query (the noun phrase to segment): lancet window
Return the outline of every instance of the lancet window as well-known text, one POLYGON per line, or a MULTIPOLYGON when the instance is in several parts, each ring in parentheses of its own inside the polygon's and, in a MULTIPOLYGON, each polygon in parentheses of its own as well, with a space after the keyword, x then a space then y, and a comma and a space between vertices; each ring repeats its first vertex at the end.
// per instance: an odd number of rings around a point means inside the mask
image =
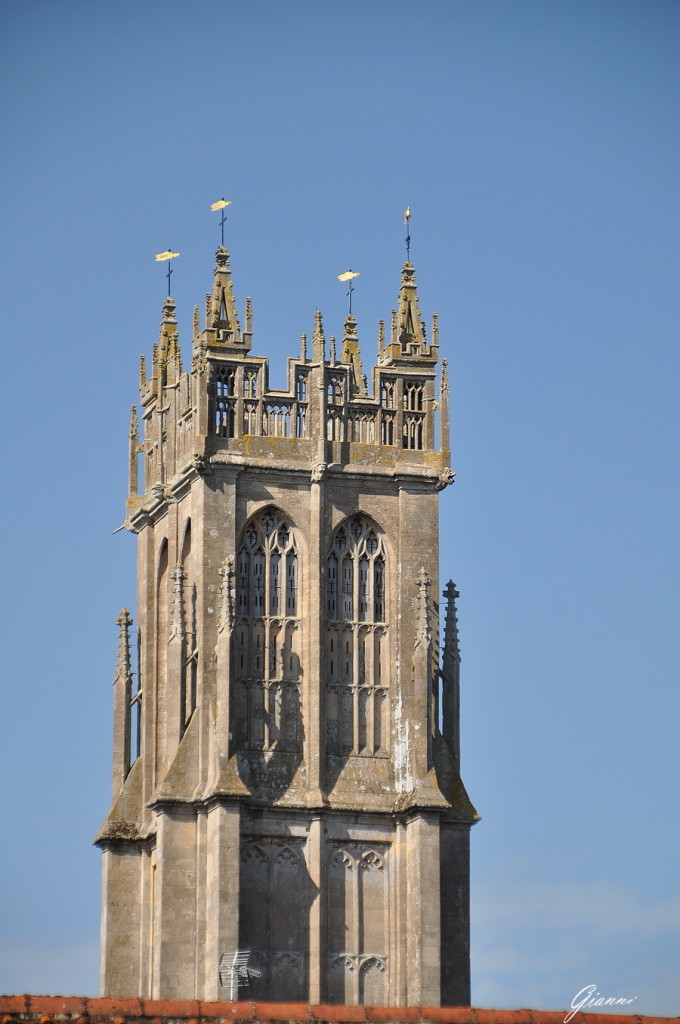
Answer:
POLYGON ((395 429, 394 431, 395 419, 394 414, 383 412, 381 418, 381 445, 390 446, 394 445, 394 441, 395 429))
POLYGON ((390 409, 395 409, 395 386, 394 381, 387 380, 383 380, 381 384, 381 404, 383 408, 390 409))
POLYGON ((247 370, 244 372, 243 385, 243 393, 246 398, 257 398, 257 370, 247 370))
POLYGON ((404 410, 415 411, 423 411, 424 389, 422 382, 410 381, 404 381, 403 402, 403 406, 404 410))
POLYGON ((218 436, 230 438, 235 437, 235 370, 228 366, 218 366, 214 371, 212 383, 213 391, 214 413, 213 412, 214 431, 218 436))
POLYGON ((255 402, 244 402, 243 435, 253 435, 257 433, 258 413, 258 404, 255 402))
POLYGON ((403 427, 403 448, 413 450, 423 450, 423 437, 424 419, 423 414, 404 414, 403 427))
POLYGON ((351 430, 351 440, 355 442, 368 443, 374 443, 375 439, 375 417, 374 413, 368 412, 352 412, 349 419, 351 430))
POLYGON ((267 403, 264 408, 263 415, 263 435, 269 436, 290 437, 290 428, 291 406, 282 404, 267 403))
POLYGON ((333 536, 326 567, 326 642, 327 748, 329 753, 342 755, 387 756, 389 749, 388 689, 389 685, 388 629, 386 609, 386 555, 383 537, 376 525, 365 516, 359 515, 339 526, 333 536))
POLYGON ((236 689, 235 702, 235 741, 238 749, 296 751, 301 750, 300 704, 300 645, 299 556, 294 527, 275 509, 266 509, 250 520, 243 533, 236 560, 236 620, 234 634, 234 649, 236 689))
POLYGON ((296 403, 295 436, 299 438, 307 437, 307 409, 308 387, 307 375, 304 373, 298 373, 296 378, 295 389, 296 403))
POLYGON ((344 398, 344 382, 340 377, 334 376, 329 381, 327 392, 327 396, 329 404, 338 405, 342 405, 344 398))

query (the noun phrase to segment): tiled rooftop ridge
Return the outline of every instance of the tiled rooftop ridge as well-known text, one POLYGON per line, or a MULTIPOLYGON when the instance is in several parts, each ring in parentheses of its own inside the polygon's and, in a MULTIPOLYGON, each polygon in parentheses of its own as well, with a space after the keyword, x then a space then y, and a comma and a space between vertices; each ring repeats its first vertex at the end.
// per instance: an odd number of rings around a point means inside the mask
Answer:
POLYGON ((280 1021, 339 1024, 452 1024, 563 1024, 569 1015, 571 1024, 680 1024, 680 1017, 643 1016, 630 1014, 573 1012, 567 1009, 560 1011, 483 1009, 470 1007, 388 1007, 321 1005, 301 1003, 210 1002, 192 1001, 18 995, 0 997, 0 1024, 89 1024, 95 1022, 114 1024, 181 1022, 192 1024, 240 1021, 254 1023, 280 1021))

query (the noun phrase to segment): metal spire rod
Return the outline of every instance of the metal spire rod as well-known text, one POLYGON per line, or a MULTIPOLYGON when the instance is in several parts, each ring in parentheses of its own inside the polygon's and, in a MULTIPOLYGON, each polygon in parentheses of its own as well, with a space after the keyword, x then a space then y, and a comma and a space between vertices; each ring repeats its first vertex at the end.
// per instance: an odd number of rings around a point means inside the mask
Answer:
POLYGON ((339 281, 349 281, 349 289, 347 293, 349 300, 349 310, 348 315, 352 316, 352 296, 354 289, 352 282, 353 278, 360 276, 360 272, 355 272, 350 269, 337 277, 339 281))
POLYGON ((221 210, 222 211, 220 223, 221 231, 221 246, 224 247, 224 226, 226 222, 226 207, 231 205, 231 201, 228 201, 222 198, 210 206, 211 211, 221 210))
POLYGON ((168 263, 168 268, 166 276, 168 283, 168 297, 171 297, 171 275, 173 271, 171 261, 180 255, 180 254, 169 249, 161 253, 155 255, 155 260, 160 262, 167 261, 168 263))

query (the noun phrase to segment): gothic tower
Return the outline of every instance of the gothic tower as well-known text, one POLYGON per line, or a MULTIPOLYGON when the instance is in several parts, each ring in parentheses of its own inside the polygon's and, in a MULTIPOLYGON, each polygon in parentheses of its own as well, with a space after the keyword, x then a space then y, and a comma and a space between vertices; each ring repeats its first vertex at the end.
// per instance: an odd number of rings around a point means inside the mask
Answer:
POLYGON ((248 955, 249 999, 389 1005, 469 1005, 469 829, 477 817, 461 781, 459 768, 457 592, 448 584, 440 660, 438 566, 438 492, 454 479, 449 466, 449 387, 445 359, 437 386, 438 328, 435 314, 429 341, 419 307, 413 265, 405 263, 388 339, 380 324, 378 360, 369 383, 363 371, 355 318, 347 316, 338 355, 334 338, 327 349, 321 315, 317 311, 310 345, 303 334, 299 356, 289 359, 286 389, 270 389, 267 359, 251 354, 252 310, 247 298, 242 330, 232 289, 229 253, 220 246, 202 330, 195 310, 191 367, 182 367, 174 302, 168 297, 148 374, 142 358, 140 383, 143 441, 133 408, 129 439, 129 492, 126 526, 138 536, 137 623, 122 610, 114 698, 113 802, 96 840, 103 853, 102 990, 107 996, 230 999, 234 954, 248 955))

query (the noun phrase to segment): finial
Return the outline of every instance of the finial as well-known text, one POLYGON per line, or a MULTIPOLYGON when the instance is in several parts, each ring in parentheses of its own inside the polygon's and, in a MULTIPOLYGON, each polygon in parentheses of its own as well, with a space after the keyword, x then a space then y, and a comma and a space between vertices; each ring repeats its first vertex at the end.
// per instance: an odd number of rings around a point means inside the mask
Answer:
POLYGON ((198 305, 195 305, 193 315, 193 340, 196 341, 200 332, 200 326, 199 309, 198 305))
POLYGON ((146 361, 145 356, 143 353, 140 357, 139 383, 140 391, 143 389, 146 383, 146 361))
POLYGON ((410 245, 411 241, 410 232, 410 223, 411 216, 410 206, 407 206, 404 216, 404 223, 406 226, 406 256, 407 262, 410 262, 410 245))
POLYGON ((334 366, 336 362, 336 340, 334 336, 330 336, 330 365, 334 366))
POLYGON ((456 661, 460 661, 459 639, 456 600, 460 595, 453 581, 449 580, 443 594, 447 601, 445 628, 445 632, 444 651, 445 655, 452 656, 456 661))
POLYGON ((438 348, 439 342, 439 332, 438 313, 433 311, 432 318, 432 345, 438 348))
POLYGON ((351 365, 354 386, 359 394, 366 394, 367 388, 361 359, 356 319, 350 314, 346 319, 344 326, 343 344, 341 358, 341 363, 351 365))
POLYGON ((378 362, 382 362, 384 355, 385 327, 384 320, 379 320, 378 339, 378 362))
POLYGON ((119 627, 119 639, 116 669, 116 679, 121 678, 131 678, 131 673, 130 643, 129 630, 133 623, 133 620, 127 608, 123 608, 116 619, 116 623, 119 627))
POLYGON ((307 336, 304 332, 300 336, 300 357, 301 361, 307 361, 307 336))
POLYGON ((207 328, 210 320, 211 310, 211 293, 206 291, 205 300, 205 322, 207 328))
POLYGON ((252 333, 252 301, 250 297, 246 297, 245 304, 245 333, 252 333))
POLYGON ((325 338, 323 328, 323 323, 321 311, 316 310, 313 336, 312 343, 313 358, 315 362, 323 363, 325 360, 325 338))
POLYGON ((131 411, 129 429, 129 449, 128 453, 129 457, 128 474, 128 497, 131 498, 138 494, 139 473, 138 460, 138 456, 140 451, 139 442, 139 429, 136 406, 132 405, 131 411))
POLYGON ((226 222, 226 207, 232 204, 231 201, 227 201, 223 198, 214 203, 210 207, 211 211, 216 211, 220 210, 222 211, 220 223, 221 231, 221 246, 224 247, 224 225, 226 222))
POLYGON ((350 269, 338 276, 338 280, 343 282, 348 281, 349 283, 349 288, 347 294, 349 298, 349 307, 348 314, 351 318, 352 312, 352 296, 354 289, 352 282, 353 279, 361 275, 359 272, 354 272, 350 269))
POLYGON ((170 261, 180 255, 180 253, 172 251, 169 249, 161 253, 155 254, 155 260, 159 262, 168 262, 167 276, 168 288, 168 297, 171 295, 171 276, 173 269, 170 261))
POLYGON ((228 251, 224 246, 220 246, 216 251, 215 258, 216 258, 215 273, 226 272, 230 270, 229 265, 230 255, 228 251))
POLYGON ((440 391, 442 392, 450 390, 450 385, 448 373, 448 360, 444 357, 441 362, 441 368, 440 391))
POLYGON ((169 294, 162 307, 162 323, 170 323, 175 324, 177 323, 176 314, 176 306, 174 301, 169 294))

